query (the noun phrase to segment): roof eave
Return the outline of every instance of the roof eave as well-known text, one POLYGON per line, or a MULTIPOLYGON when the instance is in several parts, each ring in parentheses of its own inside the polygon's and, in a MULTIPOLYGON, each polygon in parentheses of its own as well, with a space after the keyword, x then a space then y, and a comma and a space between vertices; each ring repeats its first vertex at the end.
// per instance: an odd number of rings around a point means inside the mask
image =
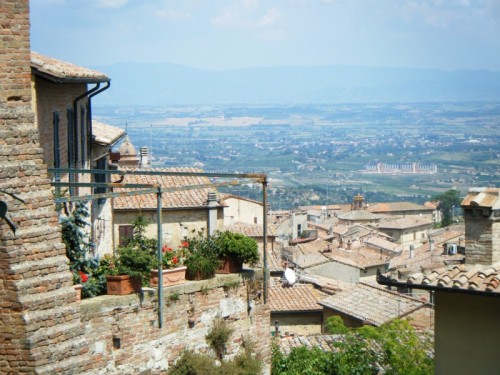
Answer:
POLYGON ((32 72, 36 75, 40 77, 50 81, 54 83, 104 83, 112 81, 109 77, 103 77, 99 78, 95 77, 64 77, 56 76, 51 73, 44 71, 32 66, 32 72))

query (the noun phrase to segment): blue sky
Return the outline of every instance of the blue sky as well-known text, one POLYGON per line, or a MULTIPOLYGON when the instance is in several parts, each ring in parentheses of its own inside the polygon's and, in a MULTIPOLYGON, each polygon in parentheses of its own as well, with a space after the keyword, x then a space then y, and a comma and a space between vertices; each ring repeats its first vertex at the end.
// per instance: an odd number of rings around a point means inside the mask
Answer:
POLYGON ((96 66, 122 62, 168 62, 213 70, 265 66, 352 65, 376 67, 404 67, 454 69, 484 69, 500 71, 500 0, 30 0, 32 50, 84 66, 96 66))

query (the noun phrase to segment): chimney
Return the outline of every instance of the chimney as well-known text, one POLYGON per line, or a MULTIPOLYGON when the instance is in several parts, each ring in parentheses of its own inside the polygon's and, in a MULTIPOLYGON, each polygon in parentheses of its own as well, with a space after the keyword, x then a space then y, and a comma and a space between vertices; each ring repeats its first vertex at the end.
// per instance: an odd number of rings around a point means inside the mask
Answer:
POLYGON ((207 230, 209 235, 213 235, 214 233, 217 229, 217 193, 215 192, 209 192, 207 201, 208 211, 207 230))
POLYGON ((409 258, 412 259, 415 257, 414 250, 414 245, 410 245, 409 248, 409 258))
POLYGON ((140 161, 141 167, 150 167, 149 156, 149 150, 147 146, 144 146, 140 148, 140 161))
POLYGON ((477 264, 490 265, 500 261, 500 188, 474 188, 469 190, 468 194, 461 204, 464 212, 465 226, 465 262, 468 264, 477 264))

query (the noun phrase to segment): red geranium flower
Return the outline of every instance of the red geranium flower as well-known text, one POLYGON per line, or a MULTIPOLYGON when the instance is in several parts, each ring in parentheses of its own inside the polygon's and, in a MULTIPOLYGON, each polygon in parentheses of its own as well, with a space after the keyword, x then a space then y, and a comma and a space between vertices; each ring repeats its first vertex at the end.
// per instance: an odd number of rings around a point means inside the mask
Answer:
POLYGON ((189 247, 189 243, 186 241, 184 241, 181 243, 181 247, 187 247, 185 248, 189 247))
POLYGON ((179 261, 180 260, 176 257, 173 257, 172 261, 174 265, 178 263, 179 261))
POLYGON ((161 250, 162 250, 163 253, 165 253, 167 249, 166 245, 163 245, 161 250))
POLYGON ((82 283, 86 283, 88 280, 88 275, 86 275, 83 271, 79 271, 79 275, 82 282, 82 283))

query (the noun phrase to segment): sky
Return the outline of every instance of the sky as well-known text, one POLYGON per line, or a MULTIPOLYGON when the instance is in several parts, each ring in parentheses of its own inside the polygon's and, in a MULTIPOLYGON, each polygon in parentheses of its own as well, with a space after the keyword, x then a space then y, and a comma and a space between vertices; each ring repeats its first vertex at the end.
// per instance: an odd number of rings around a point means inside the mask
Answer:
POLYGON ((90 67, 127 62, 157 63, 166 62, 211 70, 222 70, 252 67, 346 65, 377 67, 437 68, 446 70, 469 69, 481 69, 500 71, 500 0, 31 0, 31 49, 40 53, 83 66, 90 67))

